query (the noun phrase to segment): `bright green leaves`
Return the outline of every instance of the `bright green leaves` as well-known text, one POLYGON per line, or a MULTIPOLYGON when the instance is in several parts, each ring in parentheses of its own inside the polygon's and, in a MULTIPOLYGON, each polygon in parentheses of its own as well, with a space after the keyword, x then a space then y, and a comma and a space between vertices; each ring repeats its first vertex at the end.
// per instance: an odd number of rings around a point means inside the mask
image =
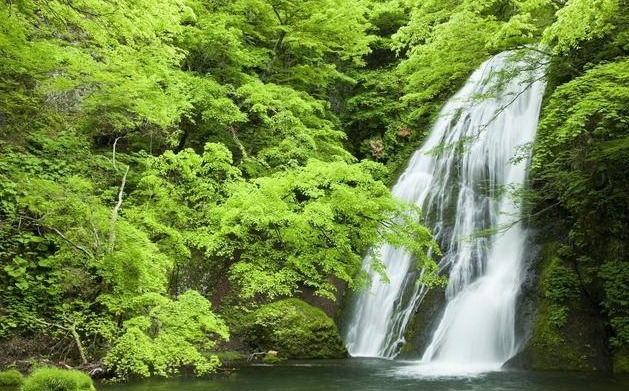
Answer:
MULTIPOLYGON (((410 75, 405 99, 420 102, 440 101, 446 97, 440 94, 450 94, 468 74, 490 55, 485 45, 498 28, 496 22, 487 20, 483 17, 470 11, 461 11, 454 14, 446 21, 431 28, 426 44, 415 47, 411 52, 408 60, 403 63, 403 71, 410 75), (452 39, 452 37, 465 36, 464 40, 452 39), (431 65, 436 63, 443 64, 438 67, 431 65)), ((424 114, 418 111, 417 115, 424 114)), ((426 109, 420 106, 420 110, 426 109)))
POLYGON ((439 104, 457 89, 462 81, 481 63, 493 53, 525 44, 533 43, 540 32, 539 23, 536 19, 537 13, 549 6, 550 1, 474 1, 431 0, 422 2, 413 8, 410 22, 394 36, 399 43, 399 49, 409 51, 408 59, 402 62, 402 71, 408 75, 407 94, 404 98, 414 107, 413 118, 424 117, 424 121, 436 112, 435 101, 439 104))
POLYGON ((135 317, 125 322, 123 335, 116 342, 105 358, 104 363, 108 369, 114 372, 119 380, 127 379, 131 377, 148 377, 154 375, 166 377, 178 373, 182 367, 192 367, 198 376, 215 371, 220 364, 217 357, 205 353, 215 345, 217 338, 226 340, 230 337, 227 328, 223 321, 212 313, 209 302, 195 291, 187 291, 174 300, 162 298, 151 304, 148 314, 135 317))
POLYGON ((144 233, 124 220, 118 219, 112 224, 111 209, 103 204, 94 194, 90 183, 84 179, 70 176, 66 181, 57 184, 46 180, 29 180, 26 185, 32 190, 19 200, 23 204, 27 214, 32 217, 38 227, 48 233, 48 238, 54 238, 58 249, 53 256, 57 261, 57 267, 67 266, 66 273, 67 283, 61 283, 67 291, 82 290, 85 295, 89 297, 91 292, 107 287, 107 291, 119 296, 128 296, 139 292, 162 291, 166 283, 165 274, 169 267, 170 261, 158 253, 155 246, 144 233), (114 243, 108 243, 112 238, 116 238, 114 243))
POLYGON ((335 276, 355 287, 363 283, 359 272, 363 254, 371 247, 387 241, 408 248, 421 257, 419 262, 429 267, 431 261, 426 258, 426 250, 434 246, 430 235, 426 229, 418 225, 418 218, 410 207, 394 200, 386 187, 372 176, 381 168, 373 163, 349 164, 342 162, 326 163, 312 159, 306 166, 237 185, 229 199, 217 211, 220 230, 214 235, 218 253, 227 255, 236 262, 231 269, 231 279, 240 288, 243 299, 259 296, 271 299, 292 293, 302 286, 313 287, 319 295, 334 298, 335 289, 329 277, 335 276))
MULTIPOLYGON (((616 222, 627 218, 625 201, 627 196, 617 185, 622 184, 627 185, 626 171, 618 168, 626 164, 629 151, 629 113, 627 103, 629 99, 629 61, 625 60, 599 66, 587 72, 582 76, 560 87, 554 92, 540 126, 540 139, 537 144, 534 163, 534 167, 547 175, 546 195, 554 194, 568 209, 593 216, 600 216, 601 208, 616 222)), ((611 229, 618 226, 614 223, 606 228, 611 229)))
POLYGON ((224 186, 240 177, 240 171, 232 165, 232 159, 230 151, 220 144, 207 143, 201 156, 190 149, 186 149, 178 153, 167 151, 159 157, 147 157, 145 162, 146 166, 133 197, 147 208, 159 214, 168 210, 165 214, 172 216, 168 219, 178 227, 182 228, 191 224, 190 219, 205 219, 208 215, 203 215, 205 207, 220 200, 220 196, 225 194, 224 186))
POLYGON ((578 47, 581 42, 600 37, 609 33, 616 28, 614 20, 622 17, 621 7, 627 7, 626 2, 622 0, 569 0, 566 5, 557 12, 557 21, 544 32, 544 42, 552 47, 555 52, 564 52, 578 47))
POLYGON ((304 92, 297 91, 289 87, 272 84, 265 84, 255 81, 242 86, 237 91, 243 101, 242 106, 249 115, 249 123, 238 133, 238 137, 256 153, 260 161, 270 168, 286 168, 304 165, 309 158, 315 158, 321 160, 339 160, 350 161, 353 157, 342 148, 343 134, 336 130, 327 106, 326 102, 316 99, 304 92))
POLYGON ((169 141, 167 130, 178 123, 181 116, 191 110, 191 101, 186 87, 190 84, 178 68, 183 56, 182 50, 174 46, 174 39, 180 32, 181 10, 184 2, 178 0, 145 2, 120 1, 115 4, 105 1, 31 1, 20 2, 20 6, 2 4, 0 12, 6 13, 9 27, 0 33, 0 48, 6 45, 8 53, 0 63, 0 69, 17 81, 16 71, 28 75, 29 84, 11 86, 12 100, 22 101, 36 92, 35 99, 21 104, 27 109, 40 105, 51 108, 69 118, 75 114, 82 128, 93 135, 123 135, 134 131, 143 137, 150 132, 158 139, 169 141))
POLYGON ((24 15, 18 12, 14 6, 8 6, 5 1, 0 6, 0 18, 2 22, 0 29, 0 136, 17 135, 31 130, 39 125, 33 119, 41 109, 37 107, 40 97, 36 91, 37 80, 47 75, 54 67, 55 48, 45 42, 29 39, 30 32, 24 15))
POLYGON ((158 157, 147 157, 145 161, 146 168, 129 200, 135 206, 127 210, 126 215, 131 221, 140 226, 148 233, 153 242, 158 244, 161 250, 180 263, 184 263, 191 258, 194 249, 202 249, 208 246, 207 234, 198 229, 207 225, 213 213, 213 207, 227 196, 227 186, 240 178, 240 171, 232 165, 231 154, 223 145, 207 143, 203 152, 200 156, 189 148, 176 154, 169 150, 158 157))
POLYGON ((267 51, 261 48, 253 47, 247 44, 248 38, 240 26, 242 22, 238 15, 230 11, 229 7, 225 7, 207 2, 191 0, 187 2, 194 11, 194 19, 187 22, 181 43, 187 48, 187 54, 183 64, 184 69, 210 74, 222 83, 229 83, 238 84, 246 72, 253 68, 261 68, 267 63, 267 51))
POLYGON ((281 84, 290 84, 301 90, 312 92, 324 92, 324 87, 336 79, 342 78, 342 74, 337 70, 336 63, 342 61, 360 63, 361 57, 368 52, 369 37, 365 33, 367 26, 364 16, 366 12, 360 2, 353 0, 340 2, 332 0, 312 0, 304 1, 282 0, 240 0, 233 6, 244 18, 242 30, 258 46, 266 48, 268 57, 261 78, 265 81, 281 84))

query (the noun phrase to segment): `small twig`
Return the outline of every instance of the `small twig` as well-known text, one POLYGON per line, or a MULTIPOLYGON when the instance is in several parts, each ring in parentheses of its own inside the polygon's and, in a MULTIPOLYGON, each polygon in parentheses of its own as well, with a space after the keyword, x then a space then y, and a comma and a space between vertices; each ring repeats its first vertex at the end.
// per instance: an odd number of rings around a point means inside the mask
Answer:
POLYGON ((234 127, 230 125, 229 130, 232 135, 232 137, 236 143, 243 156, 243 159, 249 158, 245 148, 239 139, 236 131, 234 127))
POLYGON ((57 229, 53 227, 50 227, 51 231, 52 230, 59 236, 68 243, 78 250, 84 253, 93 260, 94 256, 89 250, 88 250, 74 242, 65 236, 62 232, 57 229))
POLYGON ((114 168, 117 173, 118 171, 116 160, 116 150, 117 142, 123 137, 117 137, 114 142, 112 148, 112 163, 114 168))
MULTIPOLYGON (((72 325, 69 327, 65 326, 55 323, 50 323, 37 318, 33 318, 34 321, 41 324, 51 327, 53 327, 70 332, 75 342, 81 358, 83 366, 88 365, 88 361, 82 344, 78 333, 76 330, 76 323, 72 321, 72 325)), ((70 320, 65 317, 63 318, 67 321, 70 320)))
POLYGON ((254 353, 250 353, 247 359, 248 362, 252 361, 254 359, 258 356, 262 356, 267 354, 267 352, 252 352, 254 353))

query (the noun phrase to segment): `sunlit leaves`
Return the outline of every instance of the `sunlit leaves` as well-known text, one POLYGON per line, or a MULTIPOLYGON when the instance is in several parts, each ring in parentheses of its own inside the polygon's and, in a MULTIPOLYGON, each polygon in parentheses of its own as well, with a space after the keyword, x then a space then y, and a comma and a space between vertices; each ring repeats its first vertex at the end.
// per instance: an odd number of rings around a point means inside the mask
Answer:
POLYGON ((402 71, 408 75, 408 85, 405 98, 414 110, 413 117, 430 117, 436 110, 434 102, 443 102, 448 95, 453 93, 472 71, 492 54, 507 49, 534 42, 541 31, 533 13, 549 7, 550 1, 513 1, 503 2, 494 0, 476 1, 431 0, 422 2, 413 7, 409 23, 398 31, 394 37, 398 43, 398 49, 409 53, 408 59, 401 63, 402 71))
POLYGON ((194 249, 208 247, 207 235, 198 229, 207 225, 213 212, 213 206, 227 196, 226 190, 229 184, 239 179, 240 171, 232 166, 231 154, 223 145, 207 143, 201 156, 188 148, 176 154, 169 150, 159 157, 147 157, 145 161, 146 168, 139 181, 137 188, 131 195, 129 201, 135 206, 127 209, 126 216, 144 229, 165 254, 169 254, 178 263, 184 263, 189 260, 194 249))
MULTIPOLYGON (((557 12, 557 21, 544 32, 544 42, 552 47, 557 52, 562 52, 572 49, 577 48, 580 42, 600 37, 608 33, 615 28, 613 20, 620 16, 623 0, 569 0, 566 5, 557 12)), ((625 1, 624 7, 627 6, 625 1)))
POLYGON ((354 286, 360 286, 362 282, 359 272, 363 254, 370 246, 396 239, 394 244, 408 248, 428 267, 432 261, 426 258, 426 250, 433 246, 429 232, 417 223, 410 207, 393 199, 384 185, 372 176, 379 170, 378 164, 349 164, 341 162, 327 163, 311 160, 307 166, 234 186, 231 197, 217 211, 220 229, 215 235, 217 251, 237 261, 231 269, 231 278, 240 287, 243 298, 262 296, 270 299, 293 293, 302 285, 314 287, 318 294, 333 298, 335 289, 328 277, 335 276, 354 286), (401 219, 402 214, 414 217, 409 220, 401 219), (383 226, 388 220, 390 227, 383 226))
POLYGON ((241 29, 255 44, 268 50, 268 57, 261 79, 280 84, 289 84, 306 91, 319 93, 331 82, 342 77, 336 66, 337 61, 349 61, 360 64, 362 55, 367 53, 370 39, 365 33, 367 26, 365 18, 366 9, 357 1, 313 0, 303 1, 281 0, 241 0, 235 3, 234 8, 245 18, 241 29))
POLYGON ((352 160, 351 155, 342 148, 343 134, 335 129, 333 118, 329 113, 326 102, 316 99, 304 92, 297 91, 289 87, 273 84, 265 84, 255 81, 242 86, 237 91, 243 101, 243 109, 249 113, 249 123, 239 134, 243 142, 252 147, 254 152, 271 167, 288 167, 302 165, 310 158, 316 158, 322 160, 352 160))
POLYGON ((123 335, 119 337, 113 347, 104 359, 104 364, 115 373, 118 380, 156 375, 166 377, 178 373, 182 367, 192 367, 197 375, 206 374, 215 371, 220 364, 216 356, 205 357, 202 352, 215 346, 217 339, 229 339, 229 333, 223 321, 212 313, 209 302, 195 291, 187 291, 174 300, 156 297, 158 300, 147 307, 147 313, 133 318, 125 322, 123 335))

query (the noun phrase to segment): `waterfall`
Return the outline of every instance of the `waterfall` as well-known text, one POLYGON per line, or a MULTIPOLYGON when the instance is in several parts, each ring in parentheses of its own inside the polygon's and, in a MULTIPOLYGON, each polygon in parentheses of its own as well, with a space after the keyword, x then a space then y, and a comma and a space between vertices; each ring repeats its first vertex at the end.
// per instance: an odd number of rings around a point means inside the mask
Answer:
MULTIPOLYGON (((465 85, 443 108, 424 145, 414 153, 408 166, 392 190, 395 197, 418 204, 424 210, 426 226, 431 227, 443 253, 439 269, 450 276, 446 290, 446 307, 421 361, 451 365, 479 365, 485 367, 498 367, 517 352, 518 346, 514 329, 516 300, 522 280, 527 232, 520 222, 520 210, 517 193, 526 180, 526 167, 529 155, 526 148, 534 139, 544 87, 542 59, 521 51, 502 53, 489 60, 473 73, 465 85)), ((426 288, 416 282, 418 273, 410 256, 402 250, 385 245, 380 249, 389 282, 385 282, 367 267, 371 261, 367 256, 363 265, 372 277, 372 286, 358 296, 353 306, 345 338, 348 351, 352 356, 395 357, 404 341, 403 335, 409 320, 414 314, 426 293, 426 288)))

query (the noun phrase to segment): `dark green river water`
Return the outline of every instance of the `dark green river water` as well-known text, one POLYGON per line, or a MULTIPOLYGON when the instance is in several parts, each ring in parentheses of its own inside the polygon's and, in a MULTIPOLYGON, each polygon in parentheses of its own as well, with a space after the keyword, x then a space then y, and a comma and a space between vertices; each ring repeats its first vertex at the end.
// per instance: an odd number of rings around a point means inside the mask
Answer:
POLYGON ((211 379, 186 379, 151 381, 118 385, 101 385, 97 388, 102 391, 297 391, 377 391, 382 390, 399 391, 403 390, 440 391, 495 391, 520 390, 545 391, 629 391, 629 376, 615 377, 604 375, 577 373, 506 371, 464 376, 436 376, 422 375, 418 364, 374 359, 348 359, 346 360, 289 362, 272 366, 256 365, 241 367, 229 375, 211 379))

